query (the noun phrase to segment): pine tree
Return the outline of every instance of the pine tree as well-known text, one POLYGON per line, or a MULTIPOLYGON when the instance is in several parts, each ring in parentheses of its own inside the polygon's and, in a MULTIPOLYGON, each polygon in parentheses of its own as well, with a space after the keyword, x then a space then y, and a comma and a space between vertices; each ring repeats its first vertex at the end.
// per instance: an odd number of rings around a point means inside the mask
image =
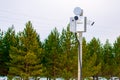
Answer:
POLYGON ((61 70, 61 75, 64 79, 65 77, 65 80, 69 80, 71 78, 76 78, 77 77, 77 73, 78 65, 77 66, 78 61, 76 60, 78 60, 77 55, 78 57, 78 52, 77 48, 78 50, 77 46, 77 42, 75 38, 75 34, 74 36, 69 30, 69 26, 68 25, 67 30, 64 30, 63 28, 62 34, 60 39, 61 43, 61 49, 62 47, 61 54, 62 52, 61 63, 62 63, 61 67, 62 65, 61 70))
POLYGON ((117 75, 120 79, 120 36, 119 36, 114 43, 113 49, 114 53, 113 51, 115 58, 115 60, 117 68, 114 69, 118 70, 116 72, 116 77, 117 75))
MULTIPOLYGON (((100 71, 101 64, 97 64, 96 66, 97 56, 96 52, 95 54, 96 50, 95 52, 94 47, 95 47, 97 46, 91 44, 94 44, 94 41, 89 42, 91 43, 86 43, 86 41, 84 37, 83 39, 83 62, 82 71, 83 75, 82 73, 83 78, 85 78, 93 76, 97 74, 98 72, 99 71, 100 71), (91 47, 92 47, 92 48, 91 49, 91 47), (94 51, 91 51, 92 50, 94 51)), ((94 39, 94 38, 93 37, 93 39, 94 39)), ((96 40, 96 39, 95 38, 95 40, 96 40)))
MULTIPOLYGON (((102 62, 101 58, 102 54, 102 49, 99 39, 98 40, 95 38, 93 38, 88 45, 88 55, 87 53, 88 57, 87 59, 91 59, 89 60, 91 63, 92 67, 91 68, 93 74, 94 72, 94 74, 90 76, 93 76, 94 79, 96 76, 97 80, 99 75, 100 75, 101 71, 101 60, 102 62), (90 58, 93 57, 93 59, 90 58)), ((89 64, 89 66, 90 66, 90 65, 89 64)))
POLYGON ((104 64, 102 69, 103 71, 103 75, 107 77, 110 77, 115 76, 116 68, 115 57, 113 53, 112 45, 110 44, 108 40, 107 40, 104 46, 103 47, 103 53, 104 59, 103 57, 104 63, 103 61, 104 64))
POLYGON ((44 50, 45 50, 44 52, 44 56, 43 61, 42 61, 45 68, 46 68, 45 72, 44 72, 46 77, 55 79, 55 78, 59 76, 58 73, 59 75, 59 60, 60 46, 59 33, 56 28, 52 31, 51 31, 50 35, 48 37, 45 41, 44 46, 44 50))
POLYGON ((42 70, 42 66, 40 62, 40 60, 41 50, 42 50, 39 45, 37 37, 38 37, 36 32, 33 28, 31 22, 29 21, 26 25, 26 26, 23 32, 20 32, 18 35, 18 40, 16 39, 18 42, 18 44, 14 46, 11 46, 10 49, 10 58, 11 58, 10 62, 9 75, 15 76, 19 76, 25 79, 26 80, 28 80, 29 77, 36 77, 41 75, 42 70))
POLYGON ((2 44, 3 40, 3 30, 2 32, 0 28, 0 76, 6 75, 4 73, 5 71, 3 69, 4 65, 3 67, 3 62, 5 65, 4 60, 3 57, 4 59, 3 54, 4 54, 3 51, 3 42, 2 44))
POLYGON ((8 28, 7 32, 3 33, 5 34, 2 33, 1 40, 2 38, 1 45, 1 54, 2 52, 1 58, 2 60, 0 62, 1 66, 0 69, 0 73, 5 76, 8 74, 8 70, 9 66, 8 64, 10 60, 9 54, 10 46, 15 45, 14 39, 15 37, 15 32, 13 27, 9 28, 8 28))
MULTIPOLYGON (((87 68, 89 66, 85 66, 88 64, 88 60, 89 56, 87 55, 88 53, 87 43, 85 39, 84 37, 82 40, 82 77, 85 78, 91 76, 91 72, 90 74, 89 70, 86 70, 91 68, 87 68), (88 75, 88 73, 89 73, 89 74, 88 75)), ((89 67, 92 65, 90 63, 89 67)))

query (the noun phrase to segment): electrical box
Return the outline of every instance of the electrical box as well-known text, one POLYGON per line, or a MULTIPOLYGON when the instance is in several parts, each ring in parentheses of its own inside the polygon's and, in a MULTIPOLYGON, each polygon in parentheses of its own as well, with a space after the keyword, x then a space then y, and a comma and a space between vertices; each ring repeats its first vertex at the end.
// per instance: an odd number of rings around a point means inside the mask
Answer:
POLYGON ((76 32, 76 23, 74 17, 70 17, 70 31, 74 33, 76 32))
POLYGON ((74 33, 79 32, 86 32, 87 18, 82 16, 74 16, 76 17, 71 17, 70 20, 70 31, 74 33))
POLYGON ((76 23, 75 22, 76 26, 76 32, 86 32, 86 26, 87 18, 82 16, 80 16, 79 15, 78 20, 75 21, 76 23))

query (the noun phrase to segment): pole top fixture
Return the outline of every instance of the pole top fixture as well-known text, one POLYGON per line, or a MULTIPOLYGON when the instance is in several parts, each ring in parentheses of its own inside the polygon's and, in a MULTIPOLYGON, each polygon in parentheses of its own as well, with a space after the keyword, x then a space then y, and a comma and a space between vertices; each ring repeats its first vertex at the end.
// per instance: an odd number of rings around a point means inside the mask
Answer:
POLYGON ((79 7, 75 7, 73 12, 74 12, 75 15, 77 15, 81 16, 83 14, 83 10, 79 7))

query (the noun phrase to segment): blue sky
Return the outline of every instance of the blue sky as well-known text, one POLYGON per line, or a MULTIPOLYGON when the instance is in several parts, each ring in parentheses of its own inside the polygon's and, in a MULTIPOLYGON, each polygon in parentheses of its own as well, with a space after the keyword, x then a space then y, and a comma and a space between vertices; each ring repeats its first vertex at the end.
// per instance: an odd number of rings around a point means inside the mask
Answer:
POLYGON ((87 26, 87 32, 83 34, 84 38, 85 36, 88 42, 89 41, 94 37, 99 38, 103 43, 107 40, 105 39, 109 39, 109 40, 112 44, 116 38, 120 35, 120 15, 119 17, 120 11, 120 0, 0 0, 0 29, 4 30, 5 31, 10 27, 13 25, 14 25, 16 31, 18 32, 23 30, 25 26, 26 22, 30 20, 33 24, 35 30, 36 28, 37 33, 39 33, 42 41, 43 40, 44 40, 52 30, 56 27, 60 33, 62 29, 67 27, 69 20, 70 17, 74 16, 74 15, 73 11, 75 7, 81 7, 84 11, 84 16, 87 16, 87 18, 95 22, 94 26, 87 26))

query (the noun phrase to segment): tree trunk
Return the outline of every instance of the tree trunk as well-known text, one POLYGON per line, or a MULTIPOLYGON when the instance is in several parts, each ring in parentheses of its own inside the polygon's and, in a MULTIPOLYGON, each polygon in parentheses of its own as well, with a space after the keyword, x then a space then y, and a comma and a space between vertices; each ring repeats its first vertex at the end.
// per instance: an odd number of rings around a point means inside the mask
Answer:
POLYGON ((95 76, 93 76, 93 80, 95 80, 95 76))
POLYGON ((113 80, 112 76, 111 75, 110 79, 113 80))
POLYGON ((69 78, 65 79, 68 80, 69 80, 69 78))
POLYGON ((51 78, 48 79, 51 80, 51 78))
POLYGON ((49 80, 48 76, 47 79, 48 80, 49 80))
POLYGON ((99 80, 98 77, 99 76, 96 76, 96 80, 99 80))

